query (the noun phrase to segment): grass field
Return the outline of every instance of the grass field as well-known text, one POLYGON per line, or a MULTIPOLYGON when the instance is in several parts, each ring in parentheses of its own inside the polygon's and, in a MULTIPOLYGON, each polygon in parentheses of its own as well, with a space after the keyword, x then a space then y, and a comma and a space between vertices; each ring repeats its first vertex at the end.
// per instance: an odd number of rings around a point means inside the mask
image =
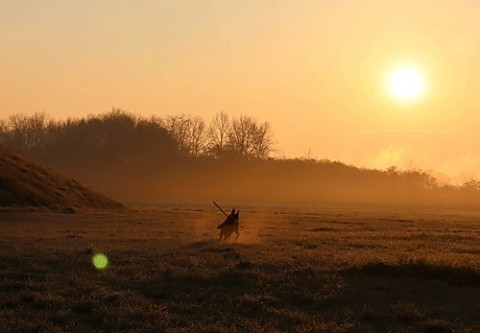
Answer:
POLYGON ((480 212, 372 210, 329 208, 314 210, 241 208, 240 221, 242 227, 239 239, 217 242, 217 226, 224 218, 214 207, 189 208, 170 206, 138 209, 128 213, 104 213, 64 214, 3 212, 0 216, 0 332, 426 332, 480 332, 480 212), (104 270, 94 269, 91 256, 99 252, 108 255, 110 265, 104 270))

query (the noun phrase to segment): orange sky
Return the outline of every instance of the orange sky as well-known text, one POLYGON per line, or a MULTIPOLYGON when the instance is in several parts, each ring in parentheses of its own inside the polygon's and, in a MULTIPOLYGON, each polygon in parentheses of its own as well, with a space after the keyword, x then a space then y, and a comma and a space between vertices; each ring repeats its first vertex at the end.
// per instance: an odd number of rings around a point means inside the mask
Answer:
POLYGON ((472 0, 391 1, 379 0, 364 1, 322 0, 287 1, 165 0, 101 0, 66 1, 2 0, 0 6, 0 119, 15 113, 45 112, 55 118, 101 113, 117 107, 145 116, 187 113, 201 116, 208 121, 220 110, 235 115, 245 114, 271 123, 276 141, 276 156, 329 158, 361 166, 385 168, 393 164, 405 169, 410 166, 446 173, 456 182, 480 176, 480 141, 476 132, 480 127, 480 67, 476 62, 480 57, 480 2, 472 0), (425 74, 426 93, 414 103, 402 104, 386 92, 386 75, 394 66, 406 62, 414 64, 425 74))

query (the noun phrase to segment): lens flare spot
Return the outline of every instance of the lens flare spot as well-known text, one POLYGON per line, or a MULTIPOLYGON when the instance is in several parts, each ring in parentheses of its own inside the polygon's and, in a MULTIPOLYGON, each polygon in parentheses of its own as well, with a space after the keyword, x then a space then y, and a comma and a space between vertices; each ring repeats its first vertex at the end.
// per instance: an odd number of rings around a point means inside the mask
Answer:
POLYGON ((105 254, 101 253, 96 253, 92 258, 92 262, 95 268, 99 269, 99 270, 107 268, 107 267, 109 263, 108 258, 105 254))

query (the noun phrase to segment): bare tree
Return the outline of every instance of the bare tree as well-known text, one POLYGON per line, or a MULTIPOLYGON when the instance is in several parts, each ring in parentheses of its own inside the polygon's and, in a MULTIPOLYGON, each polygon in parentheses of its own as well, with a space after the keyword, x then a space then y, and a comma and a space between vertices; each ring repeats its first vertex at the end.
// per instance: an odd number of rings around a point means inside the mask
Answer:
POLYGON ((251 151, 254 143, 254 138, 256 130, 256 125, 253 119, 247 116, 239 116, 241 117, 232 120, 232 126, 228 136, 228 143, 231 150, 236 153, 243 156, 247 156, 251 155, 251 151))
POLYGON ((237 119, 233 119, 231 128, 228 135, 228 145, 231 150, 239 155, 258 158, 267 158, 272 150, 273 142, 271 132, 271 128, 268 122, 265 122, 259 125, 250 117, 246 116, 241 116, 237 119))
POLYGON ((186 150, 187 143, 187 121, 185 115, 179 116, 169 116, 164 120, 163 124, 169 133, 177 143, 179 150, 186 150))
POLYGON ((168 116, 164 122, 165 127, 172 137, 176 140, 179 149, 196 157, 204 151, 207 139, 207 134, 204 121, 200 118, 186 115, 181 115, 179 116, 168 116))
POLYGON ((230 129, 230 120, 228 116, 225 112, 221 112, 216 114, 211 123, 209 127, 208 136, 209 141, 207 146, 209 152, 218 158, 225 151, 228 141, 228 137, 230 129))
POLYGON ((5 143, 6 138, 8 135, 8 128, 6 124, 3 120, 0 120, 0 143, 5 143))
POLYGON ((39 149, 39 145, 46 134, 46 129, 51 123, 45 113, 36 113, 30 117, 23 114, 18 114, 10 116, 8 123, 8 126, 11 130, 10 143, 11 144, 18 149, 25 151, 39 149))
POLYGON ((264 124, 257 125, 255 131, 253 141, 252 152, 254 157, 259 158, 267 158, 272 151, 273 141, 272 137, 270 124, 267 122, 262 123, 264 124))
POLYGON ((188 147, 188 152, 194 156, 200 155, 204 150, 206 146, 207 137, 207 133, 205 129, 205 123, 202 118, 196 117, 192 117, 194 118, 190 118, 188 123, 189 127, 188 136, 189 140, 188 147))

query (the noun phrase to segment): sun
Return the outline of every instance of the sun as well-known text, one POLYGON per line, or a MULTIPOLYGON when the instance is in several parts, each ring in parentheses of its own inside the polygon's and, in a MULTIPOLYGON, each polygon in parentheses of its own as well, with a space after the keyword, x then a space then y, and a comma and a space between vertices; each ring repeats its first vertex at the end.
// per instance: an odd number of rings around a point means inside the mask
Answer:
POLYGON ((420 69, 412 65, 403 65, 395 68, 388 74, 388 87, 391 94, 397 99, 402 102, 411 102, 417 100, 423 93, 425 89, 424 75, 420 69))

